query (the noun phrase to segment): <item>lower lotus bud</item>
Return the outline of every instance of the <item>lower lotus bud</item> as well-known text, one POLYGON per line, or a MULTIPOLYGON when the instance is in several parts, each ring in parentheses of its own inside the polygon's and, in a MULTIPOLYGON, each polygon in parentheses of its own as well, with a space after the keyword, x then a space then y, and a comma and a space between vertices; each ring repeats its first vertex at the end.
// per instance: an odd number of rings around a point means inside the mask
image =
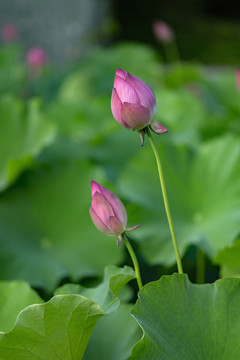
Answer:
POLYGON ((126 231, 132 231, 141 225, 138 225, 127 228, 127 214, 124 206, 119 198, 113 193, 109 190, 100 185, 94 181, 91 182, 92 202, 91 206, 89 210, 91 218, 95 226, 103 233, 110 236, 117 235, 118 245, 120 245, 122 237, 121 235, 126 231))

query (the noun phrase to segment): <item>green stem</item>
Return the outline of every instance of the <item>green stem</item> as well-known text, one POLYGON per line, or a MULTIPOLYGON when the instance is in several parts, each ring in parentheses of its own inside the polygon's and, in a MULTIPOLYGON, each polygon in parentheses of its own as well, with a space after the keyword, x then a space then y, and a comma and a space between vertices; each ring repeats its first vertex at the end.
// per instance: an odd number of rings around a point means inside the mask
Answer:
POLYGON ((150 129, 147 129, 147 133, 149 138, 150 143, 154 153, 156 159, 159 176, 160 183, 162 190, 163 198, 167 217, 169 225, 171 235, 174 248, 177 262, 178 271, 179 273, 183 273, 183 271, 180 254, 176 238, 174 229, 170 210, 168 202, 167 194, 164 180, 162 168, 158 151, 152 136, 149 130, 150 129))
POLYGON ((205 259, 203 251, 198 246, 196 254, 196 283, 199 284, 203 284, 205 280, 205 259))
POLYGON ((136 278, 139 290, 143 287, 141 278, 139 266, 138 261, 136 257, 135 253, 130 243, 126 234, 124 233, 123 232, 123 236, 125 243, 125 244, 131 257, 134 267, 135 272, 136 274, 136 278))

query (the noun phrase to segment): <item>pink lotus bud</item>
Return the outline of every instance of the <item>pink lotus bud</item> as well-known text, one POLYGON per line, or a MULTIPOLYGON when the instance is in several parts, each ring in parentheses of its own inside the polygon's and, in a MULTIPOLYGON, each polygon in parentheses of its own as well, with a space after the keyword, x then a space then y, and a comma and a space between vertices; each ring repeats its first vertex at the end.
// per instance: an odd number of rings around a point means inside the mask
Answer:
POLYGON ((132 231, 141 225, 138 225, 130 228, 126 228, 127 222, 127 214, 124 206, 119 198, 113 193, 99 184, 94 181, 91 181, 92 204, 89 210, 91 218, 95 226, 102 232, 107 235, 113 236, 117 234, 118 244, 119 245, 121 241, 121 235, 126 231, 132 231))
POLYGON ((238 92, 240 93, 240 69, 236 70, 235 76, 236 78, 236 83, 238 92))
POLYGON ((26 61, 30 68, 40 68, 47 62, 48 58, 47 54, 42 48, 38 47, 32 47, 28 52, 26 57, 26 61))
POLYGON ((114 86, 111 99, 111 108, 114 118, 123 126, 128 129, 135 130, 140 130, 146 127, 153 122, 157 112, 156 98, 151 88, 138 78, 118 68, 115 75, 114 86))
POLYGON ((144 143, 144 137, 146 128, 150 126, 153 131, 159 134, 167 132, 166 128, 162 126, 159 122, 155 121, 155 117, 157 113, 157 108, 156 99, 154 94, 150 87, 143 82, 138 78, 118 68, 115 75, 114 86, 111 99, 111 108, 114 118, 123 126, 128 129, 137 130, 140 136, 142 147, 144 143))
POLYGON ((4 25, 1 30, 1 35, 2 39, 6 42, 10 42, 16 40, 17 36, 17 30, 14 24, 10 23, 8 23, 4 25))
POLYGON ((164 43, 169 43, 173 41, 174 41, 175 36, 173 31, 168 24, 167 24, 163 21, 158 20, 158 21, 153 22, 152 26, 153 28, 153 32, 157 40, 164 43))

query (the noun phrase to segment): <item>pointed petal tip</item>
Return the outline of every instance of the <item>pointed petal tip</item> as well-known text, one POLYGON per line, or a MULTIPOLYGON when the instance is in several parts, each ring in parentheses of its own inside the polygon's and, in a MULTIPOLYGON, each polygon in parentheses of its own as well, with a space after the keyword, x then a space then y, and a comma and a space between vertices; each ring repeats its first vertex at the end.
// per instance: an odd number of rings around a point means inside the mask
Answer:
POLYGON ((119 67, 116 71, 115 75, 121 77, 123 79, 125 79, 127 75, 127 72, 123 70, 120 68, 119 67))
POLYGON ((140 228, 141 224, 136 225, 131 227, 126 228, 125 231, 130 232, 136 230, 139 226, 140 228))
POLYGON ((97 192, 101 193, 101 185, 96 182, 97 181, 92 180, 91 183, 91 190, 92 198, 96 191, 97 192))
POLYGON ((93 180, 91 180, 91 186, 94 186, 92 185, 97 184, 97 182, 93 180))

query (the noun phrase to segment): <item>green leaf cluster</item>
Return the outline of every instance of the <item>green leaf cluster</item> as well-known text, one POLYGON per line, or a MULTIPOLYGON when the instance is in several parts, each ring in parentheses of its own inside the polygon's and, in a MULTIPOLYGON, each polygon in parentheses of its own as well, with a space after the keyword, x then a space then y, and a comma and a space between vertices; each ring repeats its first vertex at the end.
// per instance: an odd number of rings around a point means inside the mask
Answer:
POLYGON ((235 85, 235 69, 208 69, 195 64, 173 64, 165 68, 157 54, 149 47, 132 43, 124 43, 113 47, 96 49, 88 54, 79 63, 64 70, 45 69, 38 78, 30 77, 16 45, 1 46, 0 51, 0 273, 0 360, 11 360, 25 358, 30 360, 79 359, 89 360, 102 359, 112 360, 155 359, 177 360, 200 359, 239 360, 239 331, 240 221, 240 96, 235 85), (110 108, 110 100, 115 70, 119 67, 137 76, 151 86, 156 95, 158 107, 157 119, 170 131, 156 139, 162 162, 171 211, 185 271, 191 280, 185 275, 160 276, 171 273, 176 265, 153 156, 147 138, 142 150, 137 133, 131 133, 122 127, 113 119, 110 108), (123 244, 117 249, 115 238, 104 236, 93 226, 88 212, 91 201, 90 182, 93 179, 114 191, 122 200, 127 209, 129 226, 141 223, 141 227, 132 234, 133 246, 137 253, 145 285, 130 315, 132 304, 137 298, 134 271, 129 266, 119 267, 126 263, 130 265, 123 244), (207 262, 205 274, 207 281, 223 277, 212 284, 193 285, 196 270, 194 250, 201 249, 207 262), (211 275, 217 264, 219 271, 213 279, 211 275))

